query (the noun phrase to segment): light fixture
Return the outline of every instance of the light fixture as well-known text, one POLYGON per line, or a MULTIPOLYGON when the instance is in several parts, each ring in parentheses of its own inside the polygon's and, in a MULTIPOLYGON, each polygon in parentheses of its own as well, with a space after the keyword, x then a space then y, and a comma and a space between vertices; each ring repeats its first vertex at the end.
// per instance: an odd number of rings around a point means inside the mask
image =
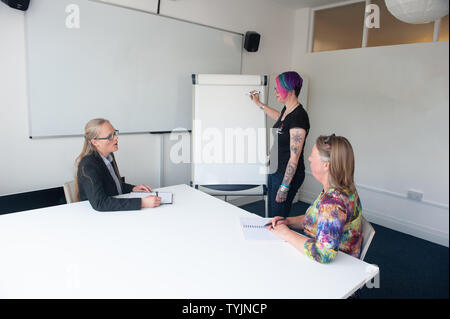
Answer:
POLYGON ((391 14, 401 21, 412 24, 423 24, 433 22, 449 14, 449 0, 385 0, 386 5, 391 14))

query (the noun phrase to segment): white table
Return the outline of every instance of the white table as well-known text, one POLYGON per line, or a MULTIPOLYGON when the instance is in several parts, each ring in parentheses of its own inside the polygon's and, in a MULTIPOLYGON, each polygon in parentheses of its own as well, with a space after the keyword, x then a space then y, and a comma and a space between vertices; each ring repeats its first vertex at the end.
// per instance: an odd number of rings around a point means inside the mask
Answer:
POLYGON ((257 216, 185 185, 158 189, 174 193, 174 205, 162 205, 158 208, 127 212, 98 212, 92 209, 88 202, 83 202, 5 215, 0 216, 0 298, 133 298, 210 299, 321 298, 346 298, 378 274, 378 268, 340 252, 332 264, 322 265, 309 259, 284 242, 253 242, 244 240, 239 221, 240 217, 257 216))

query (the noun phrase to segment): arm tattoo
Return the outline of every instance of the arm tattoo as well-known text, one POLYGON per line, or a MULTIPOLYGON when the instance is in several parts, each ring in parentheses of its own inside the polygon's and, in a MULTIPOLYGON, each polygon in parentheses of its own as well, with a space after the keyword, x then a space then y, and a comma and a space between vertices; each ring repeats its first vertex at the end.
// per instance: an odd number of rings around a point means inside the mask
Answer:
POLYGON ((280 202, 282 202, 286 201, 288 194, 289 193, 285 191, 281 191, 280 188, 277 193, 277 198, 278 198, 280 202))
POLYGON ((295 142, 292 144, 300 144, 302 139, 302 137, 300 133, 295 133, 292 137, 293 142, 295 142))
POLYGON ((302 135, 299 133, 294 133, 291 138, 290 145, 291 143, 290 149, 294 154, 295 155, 300 155, 299 152, 300 151, 301 153, 300 146, 300 145, 302 141, 302 135))
POLYGON ((296 172, 297 167, 297 163, 295 163, 291 161, 289 161, 286 168, 285 174, 283 180, 283 184, 288 185, 289 185, 292 180, 292 179, 296 172))
MULTIPOLYGON (((282 183, 286 185, 289 185, 296 171, 297 165, 297 164, 290 161, 287 166, 284 178, 282 183)), ((277 193, 277 196, 280 202, 282 202, 286 201, 289 191, 282 191, 281 186, 280 187, 277 193)))
POLYGON ((291 135, 290 144, 291 157, 287 165, 285 173, 283 180, 283 184, 287 185, 291 185, 290 184, 295 174, 298 165, 298 161, 300 157, 302 150, 303 135, 301 131, 296 131, 291 135))

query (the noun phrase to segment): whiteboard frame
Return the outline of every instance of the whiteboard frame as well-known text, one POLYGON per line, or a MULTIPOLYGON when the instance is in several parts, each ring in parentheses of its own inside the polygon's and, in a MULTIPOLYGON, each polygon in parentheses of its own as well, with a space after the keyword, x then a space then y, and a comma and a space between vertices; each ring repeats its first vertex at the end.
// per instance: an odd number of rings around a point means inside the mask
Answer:
POLYGON ((188 23, 205 27, 217 30, 235 34, 244 37, 244 34, 239 32, 229 30, 216 27, 191 21, 166 15, 155 12, 149 11, 144 10, 131 7, 118 4, 109 2, 105 2, 100 0, 89 0, 89 1, 103 4, 105 5, 109 5, 128 9, 141 12, 159 16, 179 21, 188 23))

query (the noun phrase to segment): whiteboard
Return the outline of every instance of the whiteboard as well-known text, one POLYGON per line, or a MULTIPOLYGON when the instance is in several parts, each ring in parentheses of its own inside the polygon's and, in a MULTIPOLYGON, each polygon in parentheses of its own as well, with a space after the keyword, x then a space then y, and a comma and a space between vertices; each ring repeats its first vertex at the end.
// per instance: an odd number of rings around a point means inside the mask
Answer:
POLYGON ((26 35, 30 137, 81 135, 85 125, 90 119, 99 117, 108 118, 121 133, 155 132, 170 131, 176 128, 191 129, 192 119, 192 84, 191 75, 195 73, 241 73, 242 35, 110 4, 86 0, 40 0, 31 2, 26 15, 26 35), (67 5, 77 6, 79 10, 79 28, 67 28, 66 21, 74 12, 66 12, 67 5))
POLYGON ((248 92, 255 90, 261 91, 260 97, 261 101, 265 101, 267 87, 264 82, 264 76, 238 75, 197 75, 198 81, 193 87, 193 105, 192 156, 192 180, 194 185, 266 185, 267 159, 265 113, 250 100, 248 92))

